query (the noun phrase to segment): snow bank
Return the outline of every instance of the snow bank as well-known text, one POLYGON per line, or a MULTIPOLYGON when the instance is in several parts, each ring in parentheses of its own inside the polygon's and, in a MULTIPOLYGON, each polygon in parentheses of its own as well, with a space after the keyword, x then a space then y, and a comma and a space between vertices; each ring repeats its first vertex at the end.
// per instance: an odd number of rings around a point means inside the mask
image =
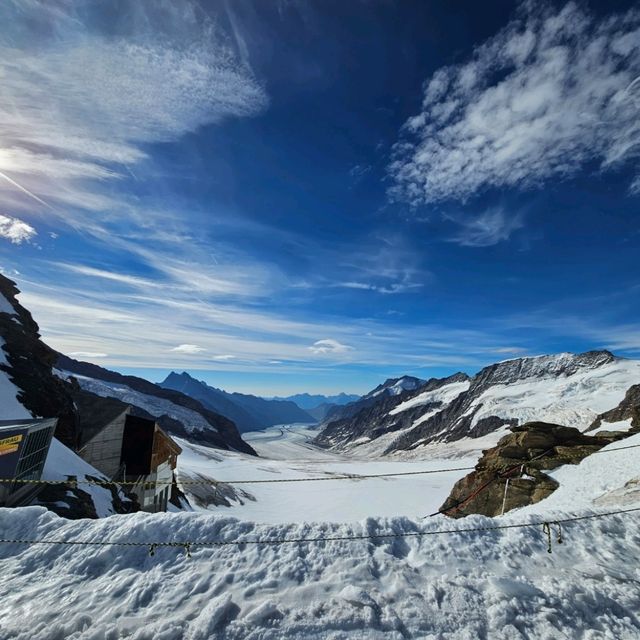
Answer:
MULTIPOLYGON (((640 636, 637 548, 640 543, 640 517, 627 515, 587 521, 565 527, 565 542, 548 555, 540 527, 389 540, 193 548, 191 559, 179 548, 159 548, 151 558, 146 548, 0 545, 3 579, 0 583, 0 636, 5 640, 94 640, 128 638, 135 640, 204 640, 221 637, 230 640, 265 640, 287 638, 324 640, 428 638, 442 640, 488 638, 495 640, 573 638, 631 640, 640 636)), ((73 540, 180 541, 270 539, 305 536, 332 536, 389 532, 408 533, 460 526, 480 526, 496 522, 476 515, 458 523, 439 518, 422 525, 405 519, 368 519, 356 525, 290 525, 266 526, 208 515, 180 514, 137 514, 95 521, 65 521, 39 507, 0 511, 0 533, 7 538, 50 538, 73 540)))
MULTIPOLYGON (((86 480, 88 475, 94 480, 110 480, 106 476, 85 461, 55 438, 53 438, 51 444, 42 474, 42 480, 65 480, 72 476, 79 480, 86 480)), ((87 484, 80 484, 79 488, 90 495, 93 501, 98 517, 102 518, 116 513, 113 507, 111 491, 105 487, 87 484)), ((64 506, 69 506, 66 502, 64 506)))

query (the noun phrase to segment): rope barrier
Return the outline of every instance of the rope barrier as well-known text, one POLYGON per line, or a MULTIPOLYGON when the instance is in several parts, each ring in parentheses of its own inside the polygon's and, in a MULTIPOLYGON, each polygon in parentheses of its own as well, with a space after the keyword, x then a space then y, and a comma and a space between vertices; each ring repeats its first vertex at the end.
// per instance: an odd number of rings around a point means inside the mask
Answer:
POLYGON ((289 544, 332 542, 347 542, 365 540, 372 540, 420 537, 466 533, 495 531, 522 528, 543 527, 543 533, 547 536, 549 553, 551 548, 551 526, 555 524, 558 528, 557 542, 563 544, 561 525, 576 522, 640 512, 640 507, 607 512, 595 513, 578 516, 568 516, 560 519, 498 525, 490 525, 482 527, 466 527, 412 532, 350 535, 289 538, 234 540, 170 541, 151 542, 135 541, 112 541, 106 540, 94 541, 68 540, 0 539, 0 544, 43 545, 58 545, 100 547, 116 546, 131 547, 146 547, 151 555, 155 554, 156 549, 163 547, 174 547, 183 548, 189 557, 194 547, 214 548, 219 547, 251 545, 262 545, 269 546, 289 544))
MULTIPOLYGON (((444 514, 449 514, 458 510, 490 486, 494 482, 506 478, 508 487, 509 478, 511 473, 520 467, 521 474, 527 464, 539 459, 554 451, 554 446, 531 458, 526 461, 496 472, 494 475, 468 495, 454 504, 445 509, 440 509, 425 516, 421 519, 425 519, 444 514)), ((629 445, 622 447, 617 447, 613 449, 596 451, 589 455, 603 453, 609 453, 626 449, 640 447, 640 445, 629 445)), ((505 501, 506 499, 506 486, 505 488, 505 501)))
MULTIPOLYGON (((475 470, 475 467, 457 467, 440 469, 374 474, 348 474, 308 478, 288 478, 274 479, 208 480, 178 481, 178 484, 185 486, 227 484, 231 485, 309 482, 345 480, 363 480, 379 478, 411 476, 431 474, 475 470)), ((94 480, 79 480, 75 479, 55 480, 42 480, 22 479, 0 478, 0 484, 7 483, 30 484, 67 484, 74 485, 83 484, 101 486, 107 486, 112 485, 149 487, 161 485, 173 485, 173 480, 166 480, 139 482, 134 481, 94 480)), ((588 455, 594 455, 613 452, 640 447, 640 443, 607 450, 601 450, 593 452, 588 455)), ((537 456, 525 462, 531 462, 541 457, 554 449, 552 448, 537 456)), ((508 472, 521 466, 520 463, 502 473, 508 472)))
MULTIPOLYGON (((342 480, 354 480, 406 476, 473 470, 476 467, 460 467, 454 468, 375 474, 350 474, 308 478, 261 479, 243 480, 217 480, 213 479, 198 481, 188 481, 177 480, 178 484, 187 486, 196 485, 206 485, 229 484, 235 485, 246 484, 291 483, 342 480)), ((109 485, 132 486, 143 486, 170 485, 174 483, 170 480, 149 481, 143 482, 125 481, 77 480, 73 479, 59 480, 4 479, 0 478, 0 483, 49 484, 85 484, 101 486, 109 485)))

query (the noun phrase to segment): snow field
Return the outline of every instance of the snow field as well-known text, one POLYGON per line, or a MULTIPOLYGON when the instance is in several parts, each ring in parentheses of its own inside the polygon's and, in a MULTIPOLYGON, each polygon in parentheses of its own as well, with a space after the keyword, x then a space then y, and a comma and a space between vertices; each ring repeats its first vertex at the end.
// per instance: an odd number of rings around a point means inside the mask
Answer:
MULTIPOLYGON (((385 540, 193 548, 189 559, 180 548, 159 548, 152 557, 145 548, 0 545, 4 579, 0 584, 0 636, 5 640, 95 640, 127 638, 134 640, 202 640, 221 637, 229 640, 390 638, 531 640, 563 638, 632 640, 640 636, 637 548, 640 543, 640 516, 626 515, 581 522, 564 528, 565 543, 546 553, 546 540, 539 527, 385 540)), ((407 533, 445 528, 491 525, 496 521, 475 515, 457 523, 441 516, 421 524, 404 518, 366 519, 357 524, 294 524, 265 526, 221 516, 190 514, 136 514, 94 521, 66 521, 36 506, 17 510, 0 509, 0 530, 6 538, 48 538, 75 540, 178 541, 264 539, 347 535, 386 532, 407 533)))
POLYGON ((445 405, 451 402, 462 392, 467 391, 470 385, 470 381, 464 381, 449 384, 432 391, 428 391, 418 395, 400 404, 390 411, 388 415, 396 415, 413 407, 434 402, 441 402, 445 405))
POLYGON ((473 419, 473 426, 482 418, 495 415, 505 418, 517 418, 521 424, 530 421, 546 421, 585 430, 599 414, 615 407, 622 401, 628 388, 635 382, 640 382, 640 360, 621 360, 614 363, 583 371, 567 376, 529 379, 512 383, 508 385, 496 385, 486 390, 472 405, 472 409, 481 405, 473 419))
MULTIPOLYGON (((469 471, 453 471, 444 473, 397 477, 321 481, 317 482, 271 483, 233 485, 232 490, 241 491, 237 500, 231 500, 232 507, 208 507, 217 513, 227 508, 230 515, 262 523, 285 523, 293 521, 322 522, 357 522, 369 516, 405 516, 417 518, 437 510, 448 496, 452 486, 469 471)), ((196 510, 208 510, 191 496, 202 496, 202 491, 185 483, 189 481, 212 479, 217 481, 299 479, 350 475, 369 475, 475 466, 477 458, 474 454, 454 461, 434 456, 420 461, 361 459, 349 457, 319 449, 307 443, 310 431, 304 427, 273 428, 256 434, 245 434, 247 440, 264 458, 257 458, 239 453, 214 450, 176 438, 183 450, 178 460, 178 480, 196 510)))

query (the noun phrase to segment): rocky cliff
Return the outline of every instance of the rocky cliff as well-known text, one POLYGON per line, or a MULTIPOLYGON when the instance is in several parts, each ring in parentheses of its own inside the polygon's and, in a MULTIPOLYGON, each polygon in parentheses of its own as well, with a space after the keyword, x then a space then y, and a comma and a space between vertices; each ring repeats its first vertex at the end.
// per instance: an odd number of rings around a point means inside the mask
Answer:
MULTIPOLYGON (((66 445, 73 448, 77 440, 77 418, 73 403, 63 382, 51 373, 58 354, 41 340, 38 326, 29 312, 16 300, 19 293, 16 283, 0 274, 0 300, 5 301, 0 307, 0 343, 5 354, 5 363, 0 365, 0 369, 18 389, 17 401, 34 417, 58 417, 56 437, 66 445)), ((12 419, 17 416, 5 415, 5 419, 12 419)))

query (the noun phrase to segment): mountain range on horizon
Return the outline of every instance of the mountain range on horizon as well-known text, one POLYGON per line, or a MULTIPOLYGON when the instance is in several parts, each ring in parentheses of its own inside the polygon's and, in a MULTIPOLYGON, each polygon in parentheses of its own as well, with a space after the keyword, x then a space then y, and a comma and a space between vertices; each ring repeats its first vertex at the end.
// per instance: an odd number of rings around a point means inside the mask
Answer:
POLYGON ((163 381, 157 384, 163 388, 178 391, 196 399, 209 408, 227 417, 233 421, 241 432, 258 430, 280 424, 303 423, 313 423, 317 420, 293 401, 285 399, 267 399, 253 395, 234 392, 228 392, 211 386, 202 381, 197 380, 186 372, 179 373, 171 372, 163 381))
POLYGON ((323 421, 314 443, 324 447, 374 456, 413 451, 431 445, 445 445, 466 439, 470 447, 475 438, 480 444, 488 435, 491 446, 510 428, 532 421, 541 421, 563 425, 587 431, 601 422, 603 413, 612 410, 624 401, 626 393, 640 382, 640 361, 617 356, 606 350, 595 350, 578 354, 566 353, 516 358, 495 363, 483 368, 472 376, 460 372, 444 378, 433 378, 418 385, 412 378, 407 389, 402 388, 405 378, 391 379, 356 402, 333 410, 323 421))
POLYGON ((459 372, 447 377, 424 380, 410 376, 388 379, 363 396, 298 394, 290 397, 308 405, 321 399, 323 414, 312 415, 317 406, 305 411, 291 399, 265 398, 215 389, 185 373, 172 372, 159 385, 144 379, 125 375, 57 353, 39 339, 38 327, 27 310, 18 302, 15 283, 0 275, 1 394, 4 417, 9 419, 35 415, 60 417, 60 436, 67 444, 74 441, 74 394, 83 393, 83 406, 90 406, 87 397, 97 406, 107 397, 156 417, 170 432, 217 447, 228 447, 253 452, 237 433, 282 424, 320 422, 316 444, 336 449, 369 451, 371 455, 383 455, 401 451, 412 451, 423 446, 502 433, 505 428, 531 420, 543 420, 586 429, 602 414, 617 407, 631 386, 640 382, 640 361, 618 357, 606 350, 516 358, 491 364, 472 376, 459 372))

